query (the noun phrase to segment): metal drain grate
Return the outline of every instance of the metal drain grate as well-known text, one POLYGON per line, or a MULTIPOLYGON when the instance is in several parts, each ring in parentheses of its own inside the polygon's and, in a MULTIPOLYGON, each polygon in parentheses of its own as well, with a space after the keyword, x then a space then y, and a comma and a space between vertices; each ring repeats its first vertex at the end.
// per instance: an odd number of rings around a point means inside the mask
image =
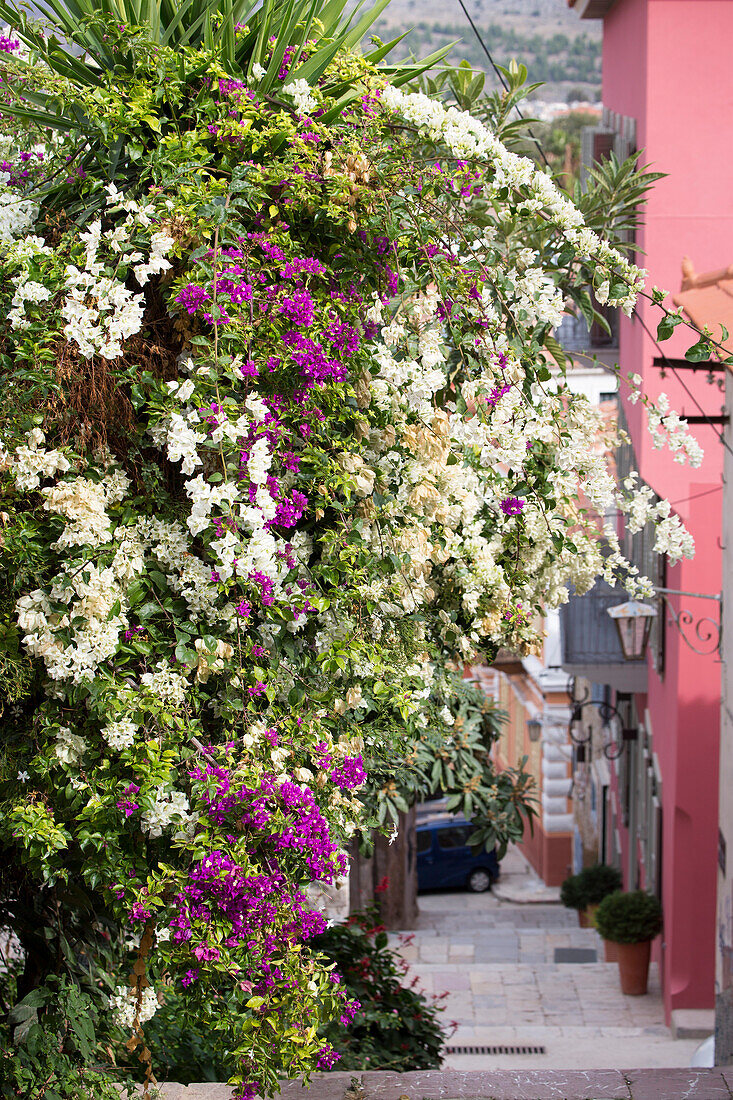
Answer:
POLYGON ((535 1055, 546 1054, 546 1046, 505 1045, 494 1045, 492 1046, 448 1046, 445 1051, 449 1055, 535 1055))
POLYGON ((587 948, 558 947, 554 949, 554 963, 574 963, 581 964, 598 962, 596 949, 587 948))

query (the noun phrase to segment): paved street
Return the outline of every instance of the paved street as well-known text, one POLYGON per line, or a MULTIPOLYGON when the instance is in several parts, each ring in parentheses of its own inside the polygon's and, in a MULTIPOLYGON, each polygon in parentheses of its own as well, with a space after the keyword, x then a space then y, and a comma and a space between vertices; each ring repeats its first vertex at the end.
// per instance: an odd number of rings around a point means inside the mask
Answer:
MULTIPOLYGON (((475 895, 463 892, 420 895, 419 930, 403 938, 400 951, 425 991, 445 995, 445 1018, 458 1024, 449 1046, 544 1046, 545 1053, 449 1054, 445 1064, 449 1068, 469 1070, 504 1068, 571 1069, 687 1066, 700 1039, 673 1040, 664 1022, 658 975, 653 965, 648 996, 628 998, 620 992, 617 965, 603 963, 603 944, 594 930, 579 929, 576 915, 557 904, 522 904, 501 900, 491 894, 475 895), (596 950, 598 962, 555 962, 555 949, 596 950)), ((505 895, 531 895, 522 857, 516 851, 508 856, 503 869, 505 895), (506 889, 513 877, 519 890, 506 889)))

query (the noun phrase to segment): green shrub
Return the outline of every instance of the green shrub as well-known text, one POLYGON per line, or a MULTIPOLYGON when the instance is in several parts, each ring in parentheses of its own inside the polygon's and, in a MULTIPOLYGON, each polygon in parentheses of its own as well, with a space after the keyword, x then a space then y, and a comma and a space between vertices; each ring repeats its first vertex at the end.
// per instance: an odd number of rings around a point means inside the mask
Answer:
MULTIPOLYGON (((145 1027, 145 1039, 150 1050, 158 1079, 162 1081, 175 1081, 185 1085, 197 1082, 225 1081, 230 1072, 227 1040, 223 1032, 210 1028, 197 1028, 191 1016, 184 991, 172 986, 165 988, 165 1001, 145 1027)), ((138 1060, 138 1051, 128 1051, 124 1045, 116 1042, 117 1063, 132 1073, 138 1060)))
POLYGON ((653 939, 662 928, 662 910, 660 902, 656 897, 641 890, 626 893, 618 892, 606 896, 600 904, 595 916, 596 927, 604 939, 619 943, 635 943, 653 939))
POLYGON ((0 1098, 22 1097, 33 1100, 119 1100, 123 1094, 104 1072, 100 1073, 92 1066, 97 1050, 96 1029, 98 1014, 92 999, 70 980, 63 977, 55 981, 50 980, 45 987, 36 988, 15 1004, 5 1018, 8 1031, 0 1040, 0 1098))
POLYGON ((365 913, 353 915, 344 924, 335 924, 311 943, 332 961, 350 997, 361 1004, 348 1029, 333 1021, 322 1034, 341 1056, 334 1068, 341 1070, 387 1069, 397 1072, 440 1067, 445 1034, 439 1019, 441 1007, 411 986, 403 984, 406 965, 390 946, 383 926, 379 925, 376 907, 371 907, 365 913))
POLYGON ((574 909, 580 911, 585 909, 587 903, 580 887, 580 875, 571 875, 562 882, 560 890, 560 899, 563 905, 567 908, 574 909))
POLYGON ((583 869, 577 877, 579 890, 585 899, 586 906, 598 904, 608 895, 620 890, 622 886, 622 877, 618 869, 605 864, 597 863, 583 869))

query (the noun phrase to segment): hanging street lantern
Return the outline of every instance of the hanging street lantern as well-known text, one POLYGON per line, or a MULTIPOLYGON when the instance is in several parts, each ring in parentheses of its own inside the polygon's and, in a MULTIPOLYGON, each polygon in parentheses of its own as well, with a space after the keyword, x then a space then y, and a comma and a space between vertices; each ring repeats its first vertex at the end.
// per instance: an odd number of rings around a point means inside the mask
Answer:
POLYGON ((527 729, 530 742, 535 743, 539 741, 541 737, 543 726, 542 719, 535 715, 535 716, 527 720, 527 729))
POLYGON ((641 661, 645 657, 653 619, 657 614, 656 609, 650 605, 631 600, 625 603, 609 608, 608 613, 614 621, 618 634, 624 660, 631 661, 641 661))

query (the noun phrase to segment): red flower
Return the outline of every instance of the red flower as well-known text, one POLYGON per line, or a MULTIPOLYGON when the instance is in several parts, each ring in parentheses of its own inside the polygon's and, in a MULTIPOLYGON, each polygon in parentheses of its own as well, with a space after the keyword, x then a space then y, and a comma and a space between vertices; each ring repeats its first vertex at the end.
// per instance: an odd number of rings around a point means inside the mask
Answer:
POLYGON ((388 889, 389 885, 389 880, 388 876, 384 876, 379 883, 375 886, 374 890, 375 894, 378 894, 384 892, 388 889))

